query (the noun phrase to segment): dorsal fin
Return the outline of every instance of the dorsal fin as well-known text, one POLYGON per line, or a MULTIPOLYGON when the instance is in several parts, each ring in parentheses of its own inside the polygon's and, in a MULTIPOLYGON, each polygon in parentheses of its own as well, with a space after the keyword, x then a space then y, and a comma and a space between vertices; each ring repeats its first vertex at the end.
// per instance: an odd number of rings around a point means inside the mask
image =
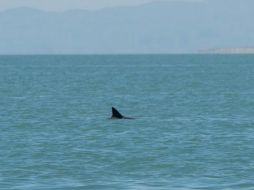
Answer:
POLYGON ((112 108, 112 118, 121 119, 125 118, 124 117, 124 116, 120 114, 118 110, 116 110, 113 106, 112 108))

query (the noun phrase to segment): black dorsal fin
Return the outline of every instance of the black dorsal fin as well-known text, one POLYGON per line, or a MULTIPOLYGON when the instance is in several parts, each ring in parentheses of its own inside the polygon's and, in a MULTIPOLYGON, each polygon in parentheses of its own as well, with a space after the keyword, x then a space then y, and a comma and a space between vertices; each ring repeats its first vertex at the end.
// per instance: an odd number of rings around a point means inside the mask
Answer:
POLYGON ((112 118, 121 119, 125 118, 124 117, 124 116, 120 114, 118 110, 116 110, 113 106, 112 108, 112 118))

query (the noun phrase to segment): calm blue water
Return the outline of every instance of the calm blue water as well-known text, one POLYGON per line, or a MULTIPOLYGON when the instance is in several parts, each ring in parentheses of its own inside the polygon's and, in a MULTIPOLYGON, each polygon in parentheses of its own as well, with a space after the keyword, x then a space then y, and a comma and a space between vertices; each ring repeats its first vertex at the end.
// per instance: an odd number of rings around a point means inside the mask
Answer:
POLYGON ((150 190, 164 189, 181 190, 202 189, 218 190, 223 189, 254 190, 254 56, 163 55, 151 56, 139 56, 0 56, 0 189, 16 190, 65 189, 133 189, 150 190), (109 120, 112 105, 116 107, 125 115, 137 118, 136 120, 109 120))

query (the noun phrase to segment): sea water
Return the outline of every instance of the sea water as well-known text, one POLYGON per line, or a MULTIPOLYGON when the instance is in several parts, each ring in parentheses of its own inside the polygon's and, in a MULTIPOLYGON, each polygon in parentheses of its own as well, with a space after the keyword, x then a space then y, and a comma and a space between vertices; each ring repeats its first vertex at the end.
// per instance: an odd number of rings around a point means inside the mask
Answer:
POLYGON ((118 189, 149 190, 158 189, 181 190, 202 189, 218 190, 223 189, 254 190, 254 56, 248 55, 118 55, 52 56, 0 56, 0 189, 6 190, 89 189, 118 189), (134 120, 110 120, 112 106, 116 107, 123 115, 137 118, 134 120))

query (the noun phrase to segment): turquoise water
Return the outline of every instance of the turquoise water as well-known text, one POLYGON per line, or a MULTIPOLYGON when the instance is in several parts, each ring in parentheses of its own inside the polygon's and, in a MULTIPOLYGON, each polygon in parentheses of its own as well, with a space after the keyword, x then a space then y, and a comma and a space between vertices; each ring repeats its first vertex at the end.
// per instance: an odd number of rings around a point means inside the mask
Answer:
POLYGON ((254 56, 162 55, 153 55, 125 56, 0 56, 0 189, 16 190, 59 189, 145 189, 169 189, 178 190, 205 189, 218 190, 223 189, 254 190, 254 56), (112 105, 125 115, 137 118, 134 120, 109 120, 112 105))

